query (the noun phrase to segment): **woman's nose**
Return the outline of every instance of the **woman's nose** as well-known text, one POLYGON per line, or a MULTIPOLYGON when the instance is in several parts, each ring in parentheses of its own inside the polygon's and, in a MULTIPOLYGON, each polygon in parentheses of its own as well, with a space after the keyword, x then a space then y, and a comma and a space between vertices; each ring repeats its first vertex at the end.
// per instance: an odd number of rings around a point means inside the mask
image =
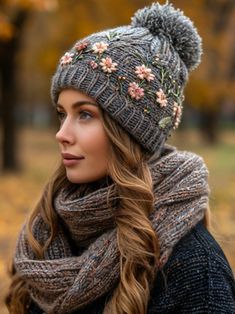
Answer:
POLYGON ((63 144, 64 143, 73 144, 74 140, 74 138, 71 126, 69 125, 68 121, 65 120, 61 126, 59 130, 56 134, 56 138, 58 142, 63 144))

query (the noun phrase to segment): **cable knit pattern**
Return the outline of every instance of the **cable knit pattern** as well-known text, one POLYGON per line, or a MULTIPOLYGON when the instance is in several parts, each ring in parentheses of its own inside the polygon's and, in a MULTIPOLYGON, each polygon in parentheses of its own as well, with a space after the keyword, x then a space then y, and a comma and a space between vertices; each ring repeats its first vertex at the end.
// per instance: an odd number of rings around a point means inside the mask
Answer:
MULTIPOLYGON (((78 197, 79 190, 71 196, 67 195, 66 191, 61 191, 55 199, 55 209, 62 222, 58 234, 51 244, 46 253, 45 260, 37 260, 26 241, 24 227, 21 233, 18 243, 15 258, 15 266, 20 276, 28 283, 31 297, 47 313, 56 313, 61 314, 83 307, 113 289, 119 278, 119 255, 116 240, 115 214, 118 209, 118 198, 115 194, 115 183, 81 197, 78 197), (83 251, 76 256, 71 246, 71 239, 76 247, 83 247, 83 251), (109 203, 106 202, 109 194, 109 203)), ((193 154, 185 152, 180 152, 171 147, 167 146, 163 152, 162 157, 150 160, 149 164, 153 179, 153 186, 155 197, 155 208, 149 217, 154 229, 159 238, 160 248, 159 268, 163 268, 174 246, 196 223, 202 219, 208 204, 208 187, 207 180, 208 172, 201 158, 193 154)), ((40 242, 44 242, 49 234, 46 226, 39 215, 34 224, 34 232, 36 237, 40 242)))

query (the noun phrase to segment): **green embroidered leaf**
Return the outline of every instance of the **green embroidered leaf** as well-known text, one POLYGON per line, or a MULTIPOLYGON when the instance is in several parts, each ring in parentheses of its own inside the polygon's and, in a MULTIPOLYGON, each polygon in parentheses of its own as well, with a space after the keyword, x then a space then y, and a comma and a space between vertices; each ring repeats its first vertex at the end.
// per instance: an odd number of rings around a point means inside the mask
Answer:
POLYGON ((171 125, 171 118, 172 117, 168 116, 163 118, 158 122, 160 123, 158 123, 160 128, 162 129, 166 128, 170 123, 171 125))
POLYGON ((151 112, 151 108, 147 107, 145 108, 144 109, 144 113, 150 114, 149 113, 151 112))
POLYGON ((112 33, 110 30, 110 32, 106 34, 107 39, 110 40, 114 39, 116 37, 118 40, 118 36, 119 34, 118 33, 113 31, 112 33))
POLYGON ((73 60, 72 64, 75 64, 77 61, 82 59, 83 57, 80 53, 79 55, 75 55, 73 60))

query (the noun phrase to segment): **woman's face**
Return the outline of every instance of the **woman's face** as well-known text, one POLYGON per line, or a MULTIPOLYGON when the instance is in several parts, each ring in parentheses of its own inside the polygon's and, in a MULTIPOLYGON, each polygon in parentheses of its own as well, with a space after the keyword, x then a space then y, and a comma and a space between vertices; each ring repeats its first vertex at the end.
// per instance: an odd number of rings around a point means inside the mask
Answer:
POLYGON ((103 127, 101 116, 98 106, 94 100, 88 96, 76 90, 68 89, 62 91, 59 95, 57 106, 57 111, 61 125, 59 130, 56 135, 61 151, 63 163, 66 169, 66 173, 68 180, 74 183, 85 183, 98 180, 104 177, 107 173, 107 163, 109 155, 110 143, 103 127))

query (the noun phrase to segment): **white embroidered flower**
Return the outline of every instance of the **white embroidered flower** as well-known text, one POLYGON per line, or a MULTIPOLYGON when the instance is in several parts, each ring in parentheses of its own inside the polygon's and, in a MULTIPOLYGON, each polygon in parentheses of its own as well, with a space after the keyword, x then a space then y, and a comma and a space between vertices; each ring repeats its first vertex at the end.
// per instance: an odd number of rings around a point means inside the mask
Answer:
POLYGON ((102 68, 103 71, 107 73, 110 73, 117 70, 117 66, 118 64, 112 61, 113 60, 109 57, 105 57, 107 58, 102 58, 100 64, 102 68))
POLYGON ((102 41, 101 42, 97 42, 93 44, 92 49, 94 53, 96 53, 100 54, 107 50, 108 46, 108 44, 102 41))
POLYGON ((154 80, 155 77, 154 74, 150 73, 153 71, 151 69, 147 67, 143 64, 140 66, 136 66, 135 74, 136 73, 138 77, 138 78, 142 79, 146 79, 149 82, 153 80, 154 80))
POLYGON ((175 102, 174 101, 173 108, 173 114, 175 119, 174 122, 174 127, 172 128, 176 129, 178 127, 181 120, 182 112, 182 107, 175 102))
POLYGON ((164 93, 162 89, 158 89, 160 90, 156 92, 157 100, 157 101, 159 104, 161 108, 166 107, 167 105, 167 99, 165 94, 164 93))
POLYGON ((73 58, 74 54, 69 52, 66 52, 62 58, 60 59, 60 63, 62 66, 70 64, 73 60, 73 58))
POLYGON ((137 100, 141 99, 144 95, 144 89, 140 87, 137 83, 133 82, 129 84, 128 92, 132 99, 136 99, 137 100))

